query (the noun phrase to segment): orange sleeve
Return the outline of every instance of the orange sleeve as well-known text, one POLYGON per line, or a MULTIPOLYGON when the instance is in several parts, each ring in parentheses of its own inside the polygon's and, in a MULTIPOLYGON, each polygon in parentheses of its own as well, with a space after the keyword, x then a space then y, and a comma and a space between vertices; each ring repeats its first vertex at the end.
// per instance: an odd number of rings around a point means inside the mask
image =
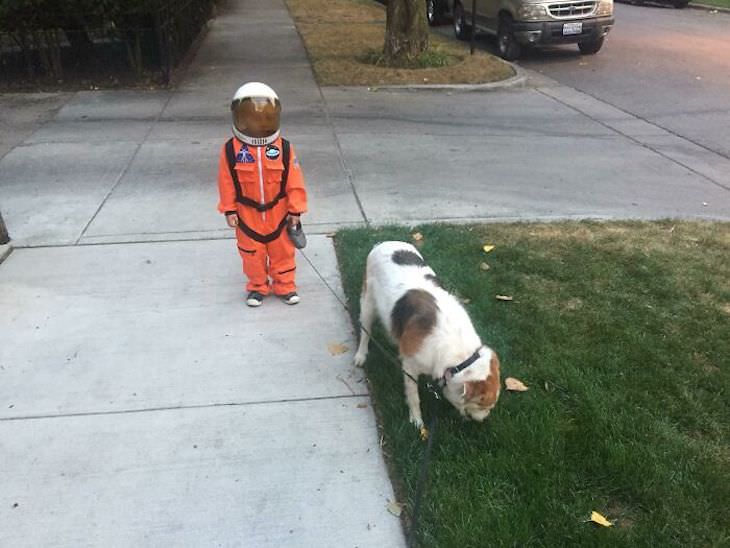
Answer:
POLYGON ((225 144, 220 153, 218 173, 218 184, 219 196, 218 211, 222 213, 233 212, 237 211, 236 202, 236 193, 229 169, 226 155, 225 144))
POLYGON ((302 170, 297 158, 293 145, 290 145, 290 165, 287 183, 288 209, 289 213, 294 214, 301 214, 307 212, 307 197, 302 170))

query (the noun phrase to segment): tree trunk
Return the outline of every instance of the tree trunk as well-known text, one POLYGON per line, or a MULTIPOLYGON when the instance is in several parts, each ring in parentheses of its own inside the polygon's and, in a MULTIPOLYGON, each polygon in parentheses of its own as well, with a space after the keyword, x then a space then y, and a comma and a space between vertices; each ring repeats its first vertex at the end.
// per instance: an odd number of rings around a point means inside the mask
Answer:
POLYGON ((389 0, 387 7, 384 54, 388 63, 398 60, 408 60, 415 57, 427 49, 429 44, 429 34, 426 13, 426 3, 422 0, 389 0))

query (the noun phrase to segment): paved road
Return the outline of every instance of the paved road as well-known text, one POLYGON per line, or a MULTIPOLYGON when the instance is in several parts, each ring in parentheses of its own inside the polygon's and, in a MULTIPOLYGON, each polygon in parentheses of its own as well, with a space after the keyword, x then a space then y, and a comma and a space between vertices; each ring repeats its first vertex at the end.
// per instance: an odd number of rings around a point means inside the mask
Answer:
POLYGON ((730 156, 730 13, 714 13, 693 9, 677 10, 670 7, 616 4, 616 24, 602 51, 594 57, 580 56, 571 46, 533 55, 521 62, 523 66, 536 70, 567 85, 649 121, 726 157, 730 156))
MULTIPOLYGON (((519 61, 520 66, 537 71, 565 85, 576 89, 709 149, 730 159, 730 13, 715 13, 694 9, 679 10, 659 5, 640 6, 615 4, 616 24, 601 52, 595 56, 581 56, 575 46, 562 46, 534 52, 519 61)), ((479 46, 491 52, 496 53, 494 41, 482 35, 478 41, 479 46)), ((450 24, 439 28, 442 33, 453 36, 450 24)))

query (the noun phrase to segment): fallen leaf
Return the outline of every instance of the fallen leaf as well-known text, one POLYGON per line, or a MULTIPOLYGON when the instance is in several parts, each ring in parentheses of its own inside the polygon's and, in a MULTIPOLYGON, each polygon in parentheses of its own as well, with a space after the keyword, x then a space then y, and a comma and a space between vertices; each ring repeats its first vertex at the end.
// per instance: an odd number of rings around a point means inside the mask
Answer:
POLYGON ((511 296, 501 295, 497 295, 494 297, 498 300, 503 301, 513 301, 513 297, 511 296))
POLYGON ((482 248, 485 253, 488 253, 495 249, 495 245, 489 244, 485 244, 482 248))
POLYGON ((479 268, 483 271, 487 271, 490 269, 490 265, 485 262, 481 262, 483 263, 480 263, 479 268))
POLYGON ((332 232, 334 233, 330 233, 326 234, 326 237, 332 239, 336 236, 336 233, 332 232))
POLYGON ((602 515, 596 511, 592 511, 591 515, 590 520, 591 521, 605 527, 610 527, 614 524, 609 521, 602 515))
POLYGON ((421 426, 419 430, 420 437, 422 441, 426 441, 428 439, 429 435, 428 429, 424 426, 421 426))
POLYGON ((523 392, 528 390, 528 387, 518 379, 510 377, 505 379, 505 386, 507 390, 512 391, 523 392))
POLYGON ((413 233, 412 236, 413 240, 418 241, 424 240, 423 239, 423 235, 419 232, 415 232, 417 233, 413 233))
POLYGON ((359 403, 361 404, 357 404, 357 408, 364 409, 368 407, 368 404, 364 403, 359 403))
POLYGON ((403 505, 397 502, 393 501, 392 501, 388 503, 387 508, 388 512, 397 517, 401 517, 402 509, 403 505))
POLYGON ((471 303, 471 299, 467 298, 462 298, 461 300, 460 298, 462 304, 467 304, 471 303))
POLYGON ((329 343, 327 347, 330 354, 334 356, 346 353, 349 349, 348 345, 341 343, 329 343))

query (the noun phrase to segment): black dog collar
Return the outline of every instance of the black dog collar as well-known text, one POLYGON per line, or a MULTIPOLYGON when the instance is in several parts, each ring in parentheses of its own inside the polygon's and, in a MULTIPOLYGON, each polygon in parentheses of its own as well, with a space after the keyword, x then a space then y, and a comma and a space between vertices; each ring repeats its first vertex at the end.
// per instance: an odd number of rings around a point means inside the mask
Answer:
POLYGON ((472 355, 462 362, 456 366, 447 369, 444 376, 444 381, 449 380, 462 371, 467 368, 480 358, 480 351, 482 347, 479 347, 472 355))

